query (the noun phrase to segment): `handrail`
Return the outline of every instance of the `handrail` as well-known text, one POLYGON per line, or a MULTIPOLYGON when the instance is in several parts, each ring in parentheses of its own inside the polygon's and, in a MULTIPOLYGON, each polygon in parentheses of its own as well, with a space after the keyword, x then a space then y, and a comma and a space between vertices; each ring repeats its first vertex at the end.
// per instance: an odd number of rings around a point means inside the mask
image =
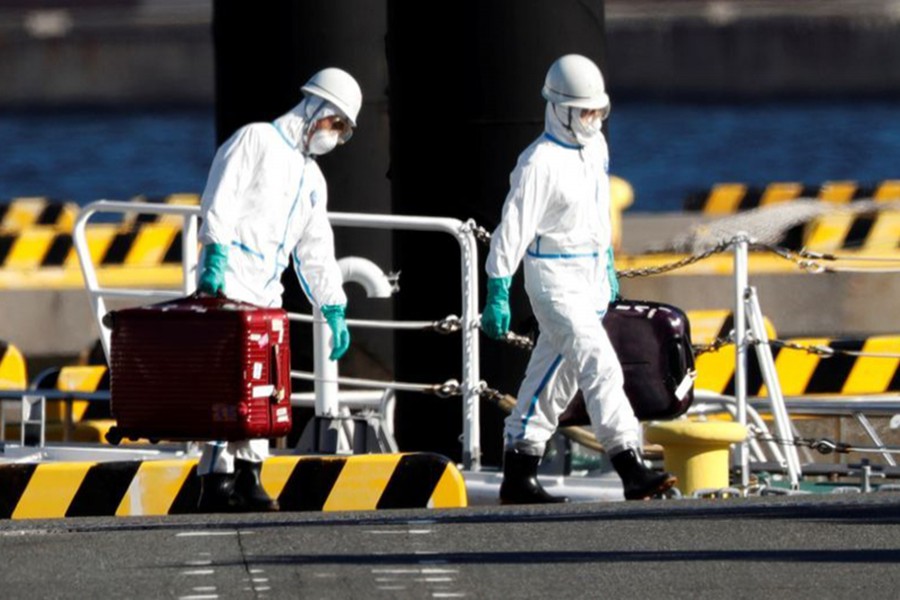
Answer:
MULTIPOLYGON (((101 332, 101 339, 105 353, 109 358, 110 330, 102 322, 107 311, 105 299, 112 297, 145 299, 158 298, 165 299, 194 292, 198 249, 197 229, 201 207, 100 200, 83 206, 73 229, 73 241, 87 288, 94 316, 101 332), (127 212, 180 215, 185 221, 182 238, 182 252, 184 271, 183 285, 180 291, 167 290, 163 291, 101 287, 90 255, 85 233, 88 220, 96 213, 123 213, 127 212)), ((463 466, 467 469, 479 470, 481 462, 481 447, 479 438, 480 418, 479 404, 480 396, 480 358, 478 328, 478 272, 476 239, 469 225, 455 218, 332 212, 327 214, 333 226, 442 232, 452 235, 459 243, 461 255, 460 272, 462 287, 462 359, 463 369, 461 386, 463 398, 463 466)))

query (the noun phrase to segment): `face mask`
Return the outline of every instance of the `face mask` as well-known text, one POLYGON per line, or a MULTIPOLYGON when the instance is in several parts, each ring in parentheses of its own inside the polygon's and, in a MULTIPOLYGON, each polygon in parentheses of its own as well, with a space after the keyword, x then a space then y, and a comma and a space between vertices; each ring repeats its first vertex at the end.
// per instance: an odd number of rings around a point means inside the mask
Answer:
POLYGON ((326 154, 334 149, 338 144, 340 140, 339 133, 335 130, 317 130, 312 136, 308 145, 308 151, 310 155, 319 156, 326 154))

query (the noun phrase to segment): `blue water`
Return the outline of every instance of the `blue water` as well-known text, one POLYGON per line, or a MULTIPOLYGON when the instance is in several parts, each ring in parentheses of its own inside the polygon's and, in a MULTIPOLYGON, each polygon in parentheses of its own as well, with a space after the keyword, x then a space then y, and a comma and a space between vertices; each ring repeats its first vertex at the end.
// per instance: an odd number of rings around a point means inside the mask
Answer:
MULTIPOLYGON (((846 179, 869 183, 900 176, 900 105, 886 101, 845 101, 808 102, 804 101, 755 104, 673 104, 631 101, 615 103, 610 123, 611 171, 629 180, 636 189, 636 201, 632 211, 680 210, 685 195, 727 180, 762 185, 772 181, 797 181, 809 184, 846 179)), ((29 195, 41 195, 83 203, 100 198, 126 199, 138 194, 161 196, 175 192, 201 192, 214 150, 214 123, 211 109, 121 112, 53 112, 0 114, 0 199, 29 195)))

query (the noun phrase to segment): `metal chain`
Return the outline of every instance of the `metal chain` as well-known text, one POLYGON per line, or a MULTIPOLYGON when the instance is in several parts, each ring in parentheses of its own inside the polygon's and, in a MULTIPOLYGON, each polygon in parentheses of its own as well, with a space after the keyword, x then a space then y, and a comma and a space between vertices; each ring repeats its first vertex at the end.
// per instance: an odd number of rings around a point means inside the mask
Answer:
POLYGON ((900 454, 900 448, 884 447, 858 447, 842 442, 836 442, 827 438, 811 439, 813 438, 795 438, 793 441, 773 436, 758 436, 756 441, 769 442, 784 446, 793 445, 799 447, 805 447, 818 452, 824 455, 835 453, 879 453, 900 454))
POLYGON ((460 317, 451 314, 441 320, 433 322, 429 329, 441 334, 448 334, 457 332, 462 329, 462 321, 460 317))
POLYGON ((717 352, 724 346, 734 344, 733 332, 728 336, 718 338, 711 343, 707 344, 693 344, 692 347, 696 356, 706 353, 717 352))
POLYGON ((631 278, 649 276, 661 274, 685 267, 727 250, 732 246, 733 242, 730 240, 725 242, 721 242, 715 246, 703 252, 688 256, 684 258, 673 262, 651 267, 647 267, 617 271, 617 275, 622 278, 631 278))
POLYGON ((332 379, 317 378, 315 373, 291 370, 290 374, 291 378, 309 381, 346 385, 353 387, 365 387, 377 389, 392 389, 398 391, 404 391, 428 393, 444 398, 463 395, 461 384, 455 379, 449 379, 440 384, 425 384, 365 379, 361 378, 339 377, 332 379))
POLYGON ((476 240, 482 243, 489 244, 491 239, 491 232, 476 223, 475 219, 469 219, 465 224, 464 229, 471 232, 475 236, 476 240))
POLYGON ((802 251, 798 252, 785 248, 769 244, 755 242, 749 245, 751 249, 768 251, 788 261, 796 264, 803 270, 815 274, 836 272, 830 267, 826 267, 815 260, 811 260, 812 256, 806 256, 802 251))

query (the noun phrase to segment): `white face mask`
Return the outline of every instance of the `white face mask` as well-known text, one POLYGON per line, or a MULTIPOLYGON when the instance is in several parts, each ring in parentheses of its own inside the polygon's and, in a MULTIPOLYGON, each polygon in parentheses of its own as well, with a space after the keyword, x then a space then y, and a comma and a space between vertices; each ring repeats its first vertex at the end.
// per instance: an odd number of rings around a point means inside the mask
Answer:
POLYGON ((326 154, 334 149, 340 143, 340 137, 338 132, 334 130, 317 130, 312 136, 308 144, 308 151, 310 155, 319 156, 326 154))

